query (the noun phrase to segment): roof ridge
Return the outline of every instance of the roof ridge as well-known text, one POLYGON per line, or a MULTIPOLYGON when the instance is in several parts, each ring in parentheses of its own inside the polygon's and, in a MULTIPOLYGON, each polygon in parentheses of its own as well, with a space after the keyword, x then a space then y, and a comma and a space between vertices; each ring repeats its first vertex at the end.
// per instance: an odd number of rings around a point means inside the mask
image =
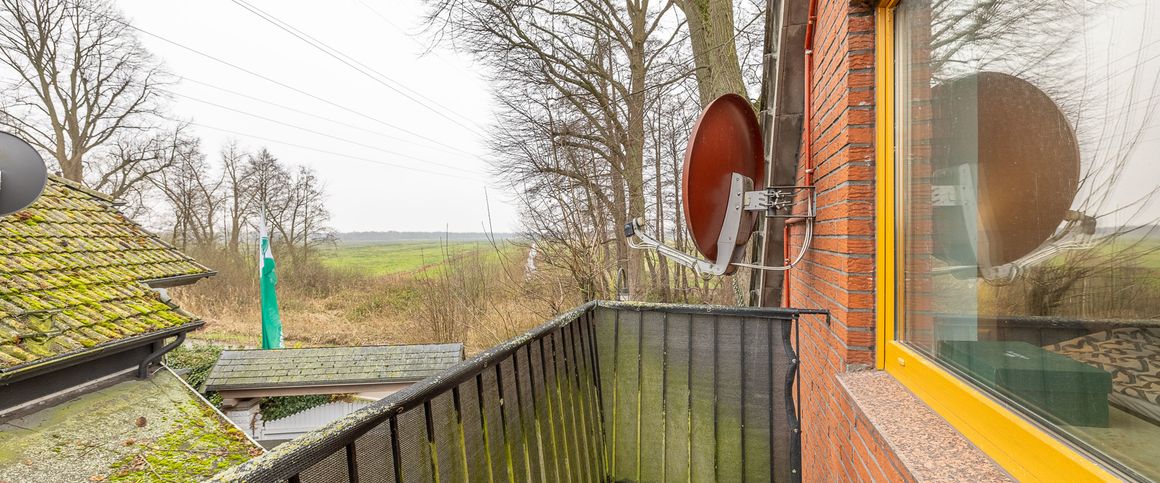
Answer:
POLYGON ((433 346, 458 346, 463 347, 466 345, 462 342, 449 342, 447 343, 422 343, 400 344, 387 344, 353 345, 322 346, 300 347, 286 347, 271 349, 250 348, 234 349, 224 349, 223 352, 260 352, 289 351, 315 349, 331 349, 354 348, 385 348, 408 347, 433 346))
POLYGON ((59 176, 51 174, 49 174, 48 179, 62 184, 77 191, 81 192, 87 195, 103 200, 112 204, 125 204, 120 202, 110 195, 86 186, 82 183, 59 176))

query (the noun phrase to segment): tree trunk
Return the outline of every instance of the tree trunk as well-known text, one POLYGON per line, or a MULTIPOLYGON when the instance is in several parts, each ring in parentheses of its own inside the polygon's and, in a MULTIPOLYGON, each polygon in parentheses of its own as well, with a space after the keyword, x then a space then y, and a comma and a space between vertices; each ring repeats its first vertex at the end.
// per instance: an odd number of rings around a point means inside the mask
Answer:
MULTIPOLYGON (((643 216, 646 208, 643 175, 646 74, 647 68, 644 61, 646 35, 645 28, 647 9, 630 5, 632 46, 628 53, 630 74, 630 94, 628 98, 626 157, 623 174, 628 191, 628 219, 638 216, 643 216)), ((646 293, 644 266, 643 259, 646 252, 639 250, 629 250, 627 279, 632 299, 640 299, 639 295, 646 293)))
POLYGON ((70 157, 62 157, 58 153, 58 160, 61 170, 61 176, 67 179, 80 183, 84 183, 84 171, 82 162, 80 156, 70 157))
MULTIPOLYGON (((654 191, 656 212, 656 232, 658 240, 663 244, 665 242, 663 205, 664 207, 662 167, 661 140, 654 137, 654 165, 655 187, 654 191)), ((671 285, 667 258, 657 256, 657 262, 658 272, 656 272, 657 283, 659 287, 661 300, 665 302, 672 302, 670 291, 671 285)), ((659 115, 658 117, 658 125, 653 133, 659 133, 659 115)))
POLYGON ((746 92, 738 60, 734 31, 733 5, 730 0, 676 0, 676 4, 684 13, 687 19, 696 70, 696 75, 701 105, 705 106, 711 101, 724 94, 733 93, 745 96, 746 92))

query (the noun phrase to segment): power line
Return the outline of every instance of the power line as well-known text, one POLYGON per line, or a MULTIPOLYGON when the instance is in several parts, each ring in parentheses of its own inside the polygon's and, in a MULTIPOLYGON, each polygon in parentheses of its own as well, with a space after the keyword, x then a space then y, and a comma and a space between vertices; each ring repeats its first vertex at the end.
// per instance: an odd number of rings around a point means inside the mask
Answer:
POLYGON ((461 117, 458 113, 412 89, 350 56, 269 13, 243 0, 231 0, 236 4, 282 30, 288 33, 318 50, 344 64, 368 78, 401 95, 432 112, 463 128, 482 136, 485 134, 461 122, 404 91, 405 90, 461 117))
MULTIPOLYGON (((477 181, 482 174, 461 168, 443 164, 351 141, 307 128, 248 113, 242 111, 174 92, 166 91, 172 94, 232 111, 295 128, 323 136, 349 142, 388 153, 413 159, 469 174, 475 175, 471 177, 435 171, 368 158, 346 154, 266 137, 250 134, 193 121, 177 119, 168 119, 171 121, 184 123, 247 138, 257 139, 336 156, 353 159, 379 165, 449 177, 477 181)), ((16 82, 0 81, 0 83, 11 85, 20 85, 16 82)))
POLYGON ((296 108, 270 100, 261 98, 216 85, 184 76, 180 79, 182 80, 247 99, 328 122, 352 129, 425 148, 438 150, 450 153, 455 152, 479 158, 477 156, 461 149, 444 146, 437 146, 421 143, 414 140, 368 129, 361 126, 321 116, 312 112, 296 108))
POLYGON ((297 129, 321 136, 397 156, 403 157, 438 166, 471 174, 479 175, 478 172, 460 167, 441 163, 390 150, 380 148, 380 147, 333 135, 309 128, 252 113, 203 99, 170 91, 166 91, 171 94, 197 102, 269 122, 297 129))
POLYGON ((393 22, 378 10, 361 0, 354 0, 358 3, 371 12, 385 23, 394 29, 419 47, 425 49, 427 53, 431 53, 448 65, 451 64, 441 57, 438 53, 424 45, 413 37, 402 28, 393 22))
POLYGON ((275 79, 175 41, 133 25, 121 19, 88 9, 88 12, 108 20, 118 22, 126 27, 192 53, 250 75, 311 98, 318 101, 402 132, 450 149, 474 156, 473 154, 424 135, 415 132, 321 97, 307 91, 297 88, 275 79))
POLYGON ((182 121, 200 127, 227 133, 246 138, 251 138, 331 155, 341 157, 352 159, 374 164, 420 172, 436 175, 456 178, 474 181, 480 181, 478 177, 471 177, 448 173, 423 169, 412 166, 407 166, 369 158, 351 155, 290 142, 241 132, 209 125, 202 123, 191 121, 182 121))

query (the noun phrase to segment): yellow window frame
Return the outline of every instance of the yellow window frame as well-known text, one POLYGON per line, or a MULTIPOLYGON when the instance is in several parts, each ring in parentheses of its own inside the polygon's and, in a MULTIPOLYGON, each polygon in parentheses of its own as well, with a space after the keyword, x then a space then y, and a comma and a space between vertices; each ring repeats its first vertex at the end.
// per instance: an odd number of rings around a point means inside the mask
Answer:
POLYGON ((876 274, 877 337, 876 346, 876 366, 892 375, 1019 481, 1119 481, 1109 471, 1034 423, 1014 412, 947 371, 933 361, 899 342, 897 335, 903 321, 900 268, 902 255, 897 249, 901 245, 902 221, 897 209, 898 182, 895 163, 894 70, 894 23, 895 9, 901 0, 883 0, 876 11, 876 104, 877 108, 876 159, 876 274))

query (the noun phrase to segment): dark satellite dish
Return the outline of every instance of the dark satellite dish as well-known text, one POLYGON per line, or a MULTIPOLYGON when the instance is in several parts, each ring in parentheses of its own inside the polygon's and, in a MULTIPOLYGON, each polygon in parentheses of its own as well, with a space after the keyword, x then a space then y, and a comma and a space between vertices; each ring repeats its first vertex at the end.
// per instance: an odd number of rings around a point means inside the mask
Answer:
MULTIPOLYGON (((706 106, 694 128, 686 149, 682 174, 682 200, 688 228, 699 252, 710 260, 716 260, 723 219, 731 202, 730 193, 733 173, 741 174, 759 186, 764 184, 763 142, 754 110, 744 98, 735 94, 726 94, 706 106)), ((735 244, 744 245, 751 235, 756 217, 753 212, 745 212, 735 244)))
POLYGON ((1055 233, 1067 216, 1079 187, 1080 156, 1076 137, 1060 108, 1042 91, 1027 81, 1002 73, 983 72, 947 81, 933 88, 932 158, 934 194, 934 254, 947 262, 989 268, 1011 263, 1034 251, 1055 233))
POLYGON ((45 187, 47 176, 46 166, 40 155, 27 143, 11 134, 0 132, 0 216, 4 216, 23 209, 35 201, 40 195, 45 187))

